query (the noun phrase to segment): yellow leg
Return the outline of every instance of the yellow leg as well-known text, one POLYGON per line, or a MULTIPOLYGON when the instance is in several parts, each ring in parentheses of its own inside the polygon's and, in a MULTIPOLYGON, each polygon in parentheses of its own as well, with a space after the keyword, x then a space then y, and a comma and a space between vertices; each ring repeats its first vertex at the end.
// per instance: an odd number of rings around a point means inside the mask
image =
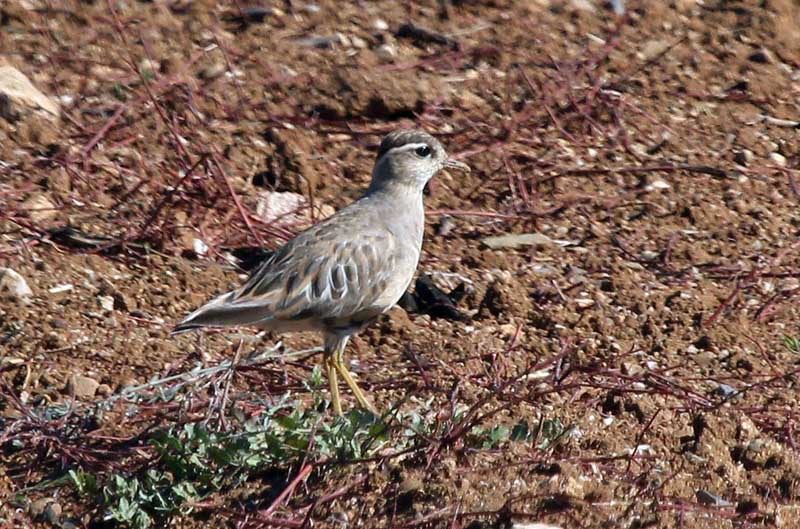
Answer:
POLYGON ((336 368, 353 393, 360 406, 378 416, 377 410, 367 399, 363 392, 359 387, 346 367, 344 363, 344 352, 347 342, 347 338, 339 342, 334 353, 333 360, 336 368))
POLYGON ((335 413, 341 417, 343 416, 340 399, 340 395, 338 386, 337 369, 335 362, 334 356, 326 352, 324 361, 330 386, 331 400, 335 413))

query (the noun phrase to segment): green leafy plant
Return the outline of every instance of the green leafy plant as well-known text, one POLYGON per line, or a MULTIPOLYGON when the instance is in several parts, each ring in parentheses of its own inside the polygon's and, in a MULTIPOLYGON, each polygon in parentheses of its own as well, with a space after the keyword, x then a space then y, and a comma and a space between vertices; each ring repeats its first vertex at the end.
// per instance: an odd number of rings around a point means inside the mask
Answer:
MULTIPOLYGON (((569 436, 573 431, 573 427, 566 427, 557 419, 548 419, 531 428, 526 420, 520 420, 511 428, 502 424, 485 427, 473 426, 465 433, 464 438, 467 447, 481 449, 496 449, 509 442, 532 442, 538 440, 538 448, 542 450, 548 449, 569 436)), ((407 442, 417 438, 435 439, 440 438, 458 426, 462 425, 467 418, 469 407, 465 405, 456 405, 452 415, 440 421, 437 413, 432 416, 423 416, 416 412, 411 412, 400 421, 407 424, 403 434, 407 442)), ((427 402, 425 408, 431 409, 432 400, 427 402)))
POLYGON ((202 423, 191 423, 152 433, 149 440, 156 454, 148 469, 128 475, 116 473, 103 478, 80 471, 70 471, 71 481, 80 494, 98 501, 105 512, 105 518, 135 529, 146 529, 162 522, 179 513, 188 515, 193 509, 193 505, 212 492, 234 487, 244 482, 255 472, 278 466, 284 467, 299 463, 303 459, 314 461, 329 459, 350 460, 366 456, 382 446, 387 439, 387 427, 373 415, 355 409, 342 418, 327 423, 325 406, 287 412, 288 405, 282 404, 244 422, 240 431, 234 433, 209 431, 202 423))
MULTIPOLYGON (((331 463, 356 460, 371 457, 389 444, 396 451, 429 446, 432 441, 456 437, 462 439, 466 447, 477 449, 494 449, 510 442, 534 443, 542 450, 550 448, 569 435, 572 430, 563 426, 558 419, 544 420, 532 428, 523 420, 511 427, 502 424, 483 427, 470 425, 474 416, 467 405, 456 405, 451 415, 435 412, 432 401, 420 408, 426 412, 397 413, 389 423, 365 411, 353 409, 343 417, 333 418, 320 390, 325 384, 320 369, 315 369, 306 384, 314 399, 313 404, 306 408, 286 399, 266 406, 262 412, 249 417, 237 406, 232 406, 230 427, 225 431, 215 431, 202 422, 193 422, 153 431, 143 444, 152 450, 146 462, 139 460, 130 471, 94 474, 78 470, 69 471, 68 476, 77 493, 103 513, 104 519, 134 529, 147 529, 166 525, 170 518, 191 513, 210 494, 235 488, 253 477, 271 469, 284 469, 309 463, 323 469, 331 463)), ((57 408, 53 413, 59 414, 65 411, 57 408)))
POLYGON ((486 428, 475 428, 469 437, 470 445, 478 448, 489 449, 497 448, 509 442, 532 442, 537 441, 537 446, 541 451, 551 448, 571 435, 574 430, 572 427, 565 427, 559 419, 548 419, 543 421, 532 429, 526 420, 520 420, 512 428, 502 425, 498 425, 486 428))

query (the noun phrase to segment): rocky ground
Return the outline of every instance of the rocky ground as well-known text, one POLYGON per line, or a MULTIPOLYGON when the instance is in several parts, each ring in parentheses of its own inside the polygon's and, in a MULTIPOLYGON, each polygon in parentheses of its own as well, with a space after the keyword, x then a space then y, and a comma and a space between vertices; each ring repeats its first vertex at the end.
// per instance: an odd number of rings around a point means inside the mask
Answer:
MULTIPOLYGON (((437 135, 453 155, 473 166, 471 175, 441 173, 429 186, 427 227, 415 307, 405 302, 353 342, 351 366, 380 409, 397 411, 382 447, 327 459, 306 445, 306 458, 269 460, 237 483, 205 489, 166 518, 174 526, 387 527, 625 527, 797 527, 800 522, 800 453, 797 446, 800 349, 800 6, 795 2, 628 2, 624 16, 598 1, 308 2, 49 2, 10 0, 0 5, 0 266, 6 269, 0 279, 0 489, 2 526, 106 527, 115 524, 101 492, 85 492, 67 472, 92 474, 114 495, 109 476, 138 476, 165 463, 151 432, 204 419, 211 430, 225 432, 288 396, 291 408, 312 410, 326 392, 313 390, 316 336, 257 334, 248 330, 169 337, 174 322, 207 299, 239 284, 261 253, 358 196, 366 185, 380 135, 399 127, 419 126, 437 135), (425 306, 431 283, 445 295, 444 306, 425 306), (281 339, 283 356, 257 357, 281 339), (432 426, 426 434, 408 427, 416 420, 432 426)), ((335 423, 324 409, 303 442, 335 423)))

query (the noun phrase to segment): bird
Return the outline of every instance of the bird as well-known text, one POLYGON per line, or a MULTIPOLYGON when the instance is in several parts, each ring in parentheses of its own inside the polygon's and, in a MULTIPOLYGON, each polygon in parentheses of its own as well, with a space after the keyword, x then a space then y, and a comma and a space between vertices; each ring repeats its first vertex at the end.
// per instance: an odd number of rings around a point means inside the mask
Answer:
POLYGON ((332 215, 295 236, 272 254, 240 288, 217 297, 188 315, 173 328, 172 335, 209 327, 250 326, 276 332, 317 331, 323 336, 323 367, 328 379, 332 406, 336 414, 343 416, 338 383, 339 376, 344 380, 361 408, 379 415, 346 367, 344 355, 348 340, 394 306, 409 287, 419 263, 424 231, 423 190, 430 179, 442 169, 454 169, 469 173, 471 167, 450 157, 440 142, 427 132, 415 129, 400 129, 387 134, 379 145, 369 186, 361 197, 332 215))

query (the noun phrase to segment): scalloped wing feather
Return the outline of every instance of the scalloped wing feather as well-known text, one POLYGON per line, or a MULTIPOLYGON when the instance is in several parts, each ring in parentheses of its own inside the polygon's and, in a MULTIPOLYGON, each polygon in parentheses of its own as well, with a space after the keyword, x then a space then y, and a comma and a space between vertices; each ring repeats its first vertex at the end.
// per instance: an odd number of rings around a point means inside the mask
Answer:
POLYGON ((397 248, 393 237, 383 234, 371 234, 359 236, 357 241, 336 241, 327 239, 322 232, 319 238, 309 244, 293 244, 287 251, 287 255, 276 255, 275 260, 266 264, 231 300, 231 304, 248 304, 256 303, 270 307, 271 319, 285 321, 306 319, 325 320, 342 319, 365 310, 376 310, 381 301, 398 259, 397 248), (379 253, 384 258, 378 259, 379 253))
POLYGON ((398 274, 398 267, 405 269, 402 264, 411 265, 411 275, 416 264, 416 255, 411 263, 390 233, 374 231, 359 235, 357 239, 341 240, 340 233, 359 233, 364 227, 353 226, 355 217, 342 210, 337 222, 323 222, 300 234, 275 253, 240 289, 219 297, 192 313, 177 326, 174 333, 206 326, 255 325, 266 328, 296 330, 356 325, 369 320, 391 307, 408 286, 403 273, 398 274))

